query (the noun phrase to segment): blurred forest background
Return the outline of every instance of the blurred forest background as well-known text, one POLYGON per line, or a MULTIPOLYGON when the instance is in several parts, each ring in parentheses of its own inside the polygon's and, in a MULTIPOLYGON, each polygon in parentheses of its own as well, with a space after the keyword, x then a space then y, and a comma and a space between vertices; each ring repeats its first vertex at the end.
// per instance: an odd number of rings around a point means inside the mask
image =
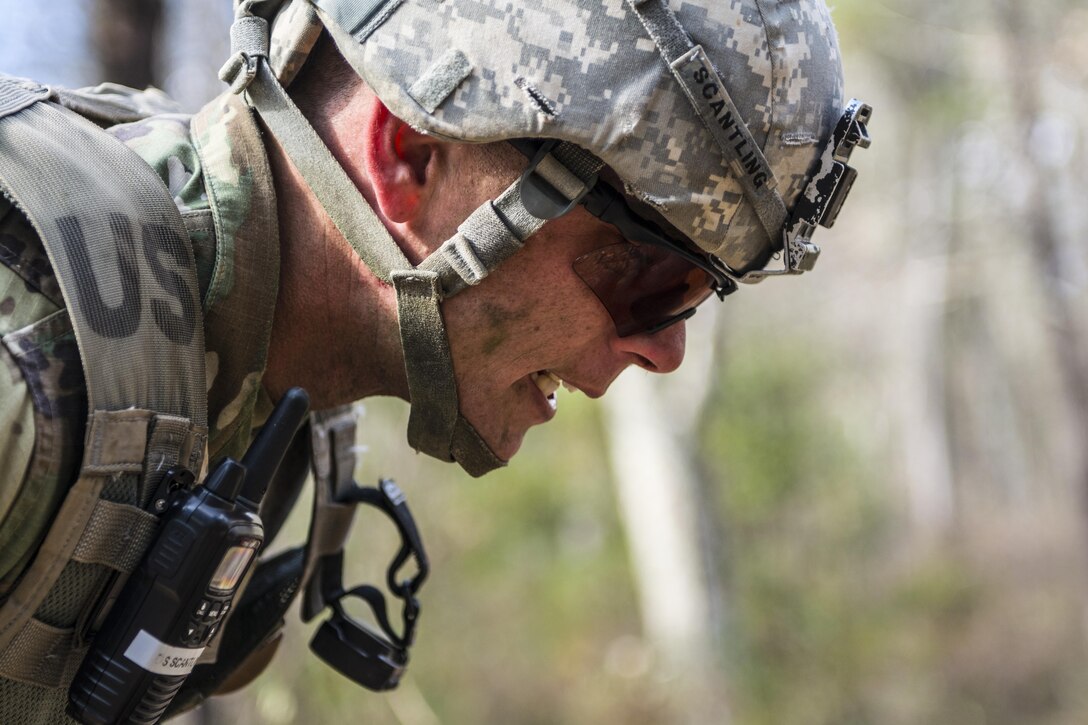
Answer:
MULTIPOLYGON (((275 665, 245 692, 212 701, 184 723, 712 723, 747 725, 1073 725, 1088 722, 1086 510, 1088 483, 1088 354, 1086 309, 1088 208, 1088 8, 1082 0, 957 0, 838 0, 834 10, 846 59, 848 92, 873 104, 873 147, 854 156, 862 177, 837 227, 818 236, 825 253, 815 274, 747 289, 692 319, 688 359, 679 374, 659 379, 629 371, 601 404, 562 394, 557 421, 530 433, 525 449, 510 468, 478 482, 410 453, 402 440, 407 408, 397 401, 368 401, 361 425, 361 481, 392 475, 407 489, 434 564, 410 672, 399 690, 381 696, 360 690, 306 653, 311 628, 294 621, 275 665)), ((0 69, 70 86, 109 80, 162 86, 191 111, 222 89, 214 74, 227 54, 228 0, 0 0, 0 69)), ((396 545, 385 521, 359 514, 350 559, 357 580, 378 581, 396 545)), ((307 521, 303 510, 286 537, 301 541, 307 521)))

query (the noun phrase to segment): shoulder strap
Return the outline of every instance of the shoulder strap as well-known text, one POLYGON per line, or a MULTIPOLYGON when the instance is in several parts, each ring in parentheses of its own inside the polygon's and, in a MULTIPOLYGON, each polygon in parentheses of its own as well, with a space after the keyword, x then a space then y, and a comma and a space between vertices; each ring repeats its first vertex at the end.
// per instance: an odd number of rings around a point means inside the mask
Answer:
POLYGON ((87 381, 89 410, 117 410, 135 407, 183 417, 202 427, 208 422, 199 293, 192 251, 182 219, 161 179, 138 156, 87 121, 46 101, 48 89, 0 76, 0 130, 0 189, 27 217, 43 241, 61 287, 75 329, 87 381))
POLYGON ((131 571, 154 532, 154 517, 141 509, 168 468, 178 462, 196 471, 203 464, 207 419, 203 329, 193 254, 182 219, 161 179, 137 155, 89 121, 50 101, 51 91, 37 84, 0 75, 0 193, 21 210, 41 239, 59 283, 76 336, 85 375, 89 415, 82 466, 33 561, 0 611, 0 676, 36 686, 65 687, 87 646, 82 633, 90 628, 68 620, 91 612, 94 593, 111 571, 124 575, 131 571), (93 599, 67 598, 64 627, 48 626, 36 617, 47 595, 76 581, 93 599), (139 482, 139 493, 108 501, 110 486, 122 481, 139 482), (132 556, 116 556, 119 539, 132 556), (74 562, 99 567, 82 571, 74 562))
POLYGON ((158 114, 183 112, 181 107, 162 91, 153 87, 140 90, 113 83, 103 83, 96 86, 74 89, 55 87, 51 89, 56 102, 101 127, 106 128, 118 124, 133 122, 158 114))

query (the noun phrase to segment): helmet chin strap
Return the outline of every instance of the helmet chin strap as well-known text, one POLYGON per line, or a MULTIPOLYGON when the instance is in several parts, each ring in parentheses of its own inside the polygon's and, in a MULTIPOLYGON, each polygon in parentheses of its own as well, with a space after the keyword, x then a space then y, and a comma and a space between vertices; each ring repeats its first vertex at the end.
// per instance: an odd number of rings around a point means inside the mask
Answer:
POLYGON ((548 220, 569 211, 576 199, 593 185, 602 162, 573 145, 561 144, 535 161, 523 177, 494 200, 485 202, 463 222, 456 233, 416 268, 409 263, 387 229, 276 78, 268 63, 269 22, 252 14, 252 3, 241 3, 231 29, 232 55, 219 74, 235 94, 244 94, 282 147, 336 227, 371 271, 380 279, 393 285, 397 294, 400 333, 411 404, 408 439, 414 449, 445 461, 457 461, 470 475, 480 476, 507 463, 496 455, 461 413, 448 338, 440 308, 441 300, 481 281, 548 220), (534 189, 542 188, 564 202, 553 205, 556 212, 550 214, 548 204, 534 203, 534 214, 527 210, 520 191, 527 178, 534 189))
POLYGON ((439 275, 432 271, 409 269, 392 272, 392 282, 397 292, 400 333, 411 404, 408 432, 409 443, 417 450, 442 460, 458 462, 467 473, 477 477, 506 464, 504 460, 495 455, 472 426, 460 413, 452 361, 446 332, 439 306, 439 275))

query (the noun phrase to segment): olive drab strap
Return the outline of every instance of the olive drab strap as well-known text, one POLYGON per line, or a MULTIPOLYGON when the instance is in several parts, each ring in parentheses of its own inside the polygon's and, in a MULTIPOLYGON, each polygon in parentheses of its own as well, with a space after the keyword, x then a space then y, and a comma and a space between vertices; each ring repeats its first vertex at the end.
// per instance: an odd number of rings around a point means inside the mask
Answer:
POLYGON ((319 187, 323 206, 337 228, 368 267, 383 281, 389 282, 392 270, 412 267, 376 215, 356 211, 364 207, 371 210, 363 196, 276 79, 267 63, 268 24, 262 17, 240 17, 232 28, 232 45, 248 49, 236 52, 220 72, 222 78, 231 82, 232 90, 247 92, 254 107, 282 145, 308 184, 319 187))
POLYGON ((340 494, 354 485, 356 417, 351 406, 316 412, 311 415, 311 463, 315 489, 310 526, 305 549, 304 569, 301 579, 304 585, 301 608, 303 620, 308 621, 319 614, 326 605, 320 591, 321 571, 326 558, 342 554, 347 542, 356 508, 355 504, 345 502, 340 494))
POLYGON ((207 423, 206 397, 190 393, 205 390, 199 296, 191 246, 174 202, 164 208, 162 201, 171 198, 159 177, 137 156, 89 123, 49 104, 38 102, 0 120, 0 147, 4 152, 0 188, 28 217, 44 241, 75 326, 81 354, 98 364, 85 367, 90 409, 146 408, 184 417, 201 426, 207 423), (110 181, 104 184, 99 167, 87 164, 89 159, 109 159, 110 181), (148 371, 146 375, 118 375, 119 370, 148 371))
POLYGON ((82 359, 90 414, 81 469, 28 569, 0 609, 0 678, 42 687, 66 687, 105 608, 95 606, 114 580, 132 572, 155 532, 156 517, 144 510, 166 470, 177 463, 199 471, 205 450, 207 411, 202 320, 192 249, 180 215, 160 178, 132 151, 88 121, 50 101, 51 91, 35 84, 0 75, 0 192, 21 210, 41 238, 61 288, 82 359), (49 596, 52 624, 40 620, 39 609, 49 596))

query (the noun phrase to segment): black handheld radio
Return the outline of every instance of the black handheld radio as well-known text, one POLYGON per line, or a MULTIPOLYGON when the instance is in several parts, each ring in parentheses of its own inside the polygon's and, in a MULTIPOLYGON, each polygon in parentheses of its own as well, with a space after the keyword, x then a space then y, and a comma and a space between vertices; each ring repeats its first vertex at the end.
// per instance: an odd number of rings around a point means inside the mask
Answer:
POLYGON ((158 499, 165 508, 157 537, 125 587, 95 639, 70 688, 68 714, 81 723, 99 725, 123 722, 149 725, 158 722, 232 607, 239 586, 264 541, 264 531, 256 510, 310 404, 302 388, 293 388, 283 397, 241 462, 228 458, 219 462, 201 486, 193 486, 193 474, 183 469, 171 469, 165 483, 175 489, 168 500, 158 499))

